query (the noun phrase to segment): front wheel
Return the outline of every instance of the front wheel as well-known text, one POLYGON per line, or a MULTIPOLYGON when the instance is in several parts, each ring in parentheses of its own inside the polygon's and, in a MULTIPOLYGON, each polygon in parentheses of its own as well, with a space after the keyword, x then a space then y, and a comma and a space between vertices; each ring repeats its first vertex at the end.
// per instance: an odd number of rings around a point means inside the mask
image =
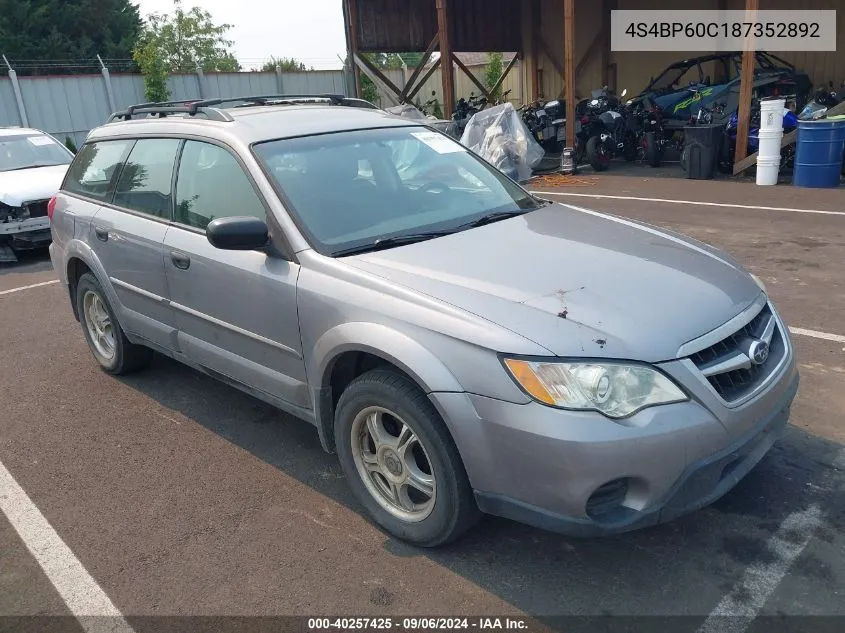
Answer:
POLYGON ((651 167, 659 167, 662 161, 663 148, 662 147, 655 132, 647 132, 644 136, 643 144, 646 161, 651 167))
POLYGON ((586 150, 587 160, 596 171, 603 171, 609 168, 610 156, 606 148, 598 136, 593 136, 587 141, 586 150))
POLYGON ((394 536, 420 546, 433 547, 455 540, 474 524, 480 514, 458 451, 442 420, 425 394, 404 376, 386 369, 375 369, 353 380, 340 397, 335 418, 335 438, 339 460, 353 492, 377 524, 394 536))

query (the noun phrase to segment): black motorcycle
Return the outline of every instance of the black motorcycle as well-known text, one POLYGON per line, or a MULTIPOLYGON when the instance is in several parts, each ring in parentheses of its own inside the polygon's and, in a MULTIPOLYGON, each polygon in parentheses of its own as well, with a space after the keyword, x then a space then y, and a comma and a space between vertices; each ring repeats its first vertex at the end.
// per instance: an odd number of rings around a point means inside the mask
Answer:
POLYGON ((473 91, 467 99, 461 97, 456 104, 451 122, 447 128, 446 133, 459 140, 462 136, 468 122, 473 115, 482 110, 487 106, 487 99, 483 95, 475 96, 473 91))
POLYGON ((647 95, 635 100, 629 100, 626 105, 626 122, 628 129, 633 135, 637 158, 641 156, 650 167, 658 167, 662 162, 666 145, 669 143, 664 129, 662 109, 647 95))
MULTIPOLYGON (((595 90, 590 98, 582 100, 577 104, 575 125, 576 141, 575 156, 576 164, 586 161, 597 171, 603 171, 608 168, 611 160, 616 156, 623 156, 628 160, 634 160, 637 155, 636 135, 629 127, 618 97, 606 86, 599 90, 595 90)), ((622 97, 627 93, 623 90, 622 97)))
POLYGON ((518 110, 523 122, 529 130, 534 138, 541 146, 545 153, 543 160, 533 171, 538 172, 556 170, 560 165, 562 153, 565 146, 565 104, 558 100, 554 100, 543 103, 539 101, 521 106, 518 110))

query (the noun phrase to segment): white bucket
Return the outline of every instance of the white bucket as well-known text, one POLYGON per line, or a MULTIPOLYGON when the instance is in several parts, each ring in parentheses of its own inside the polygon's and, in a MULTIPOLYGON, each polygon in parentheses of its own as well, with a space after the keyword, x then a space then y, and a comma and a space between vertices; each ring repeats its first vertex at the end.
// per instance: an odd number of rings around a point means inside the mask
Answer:
POLYGON ((761 122, 760 127, 761 131, 765 130, 769 130, 777 128, 782 129, 785 103, 785 99, 780 99, 764 100, 760 102, 761 112, 761 122))
POLYGON ((769 157, 759 156, 757 160, 756 169, 756 185, 776 185, 778 181, 778 175, 780 164, 780 154, 775 157, 769 157))

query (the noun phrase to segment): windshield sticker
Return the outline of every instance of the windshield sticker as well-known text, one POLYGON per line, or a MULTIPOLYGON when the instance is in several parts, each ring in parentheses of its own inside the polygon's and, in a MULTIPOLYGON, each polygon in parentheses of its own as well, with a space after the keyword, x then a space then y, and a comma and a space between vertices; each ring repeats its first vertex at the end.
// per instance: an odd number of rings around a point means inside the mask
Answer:
POLYGON ((461 144, 443 135, 436 132, 415 132, 411 135, 419 140, 439 153, 443 154, 467 151, 461 144))
POLYGON ((43 136, 34 136, 32 137, 27 137, 30 143, 36 146, 41 146, 50 145, 54 142, 49 137, 43 136))

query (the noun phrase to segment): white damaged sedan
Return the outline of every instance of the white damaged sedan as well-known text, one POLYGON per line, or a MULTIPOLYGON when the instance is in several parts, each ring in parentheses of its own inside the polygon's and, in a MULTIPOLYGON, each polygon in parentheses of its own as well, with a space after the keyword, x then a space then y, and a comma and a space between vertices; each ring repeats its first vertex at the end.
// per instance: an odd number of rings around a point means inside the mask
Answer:
POLYGON ((73 156, 72 152, 50 135, 38 130, 29 128, 0 128, 0 262, 16 261, 15 251, 43 247, 50 243, 50 225, 47 210, 49 200, 58 190, 73 156))

